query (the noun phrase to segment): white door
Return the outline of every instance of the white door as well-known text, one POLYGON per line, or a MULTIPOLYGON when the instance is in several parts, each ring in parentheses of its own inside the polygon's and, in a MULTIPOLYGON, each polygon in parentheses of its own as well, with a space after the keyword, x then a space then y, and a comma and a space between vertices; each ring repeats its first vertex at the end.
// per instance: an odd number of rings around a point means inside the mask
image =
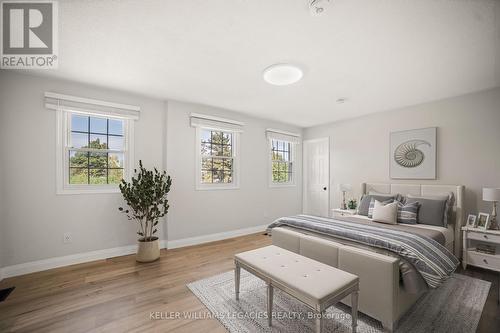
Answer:
POLYGON ((303 173, 304 177, 303 184, 303 213, 313 215, 328 217, 329 215, 329 138, 321 138, 323 139, 307 140, 303 142, 303 165, 304 169, 303 173))

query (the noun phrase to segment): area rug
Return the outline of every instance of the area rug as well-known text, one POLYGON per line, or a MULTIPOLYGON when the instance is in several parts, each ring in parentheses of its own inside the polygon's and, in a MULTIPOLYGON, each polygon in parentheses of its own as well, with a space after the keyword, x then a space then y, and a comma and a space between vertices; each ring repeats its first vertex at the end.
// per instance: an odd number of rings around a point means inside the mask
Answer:
MULTIPOLYGON (((229 332, 315 332, 315 321, 313 315, 303 304, 277 289, 274 293, 273 320, 273 327, 269 328, 267 324, 266 304, 266 286, 263 281, 242 269, 240 287, 240 300, 236 302, 234 291, 234 272, 228 272, 188 284, 188 288, 192 291, 211 312, 211 317, 216 317, 229 332)), ((444 285, 424 295, 401 320, 396 330, 398 332, 413 332, 417 333, 440 332, 471 333, 475 332, 490 288, 490 282, 481 280, 458 274, 454 274, 444 285)), ((351 323, 350 308, 342 304, 337 305, 326 310, 328 319, 324 320, 325 327, 323 332, 351 332, 351 323)), ((357 332, 383 332, 380 322, 359 312, 358 327, 357 332)))

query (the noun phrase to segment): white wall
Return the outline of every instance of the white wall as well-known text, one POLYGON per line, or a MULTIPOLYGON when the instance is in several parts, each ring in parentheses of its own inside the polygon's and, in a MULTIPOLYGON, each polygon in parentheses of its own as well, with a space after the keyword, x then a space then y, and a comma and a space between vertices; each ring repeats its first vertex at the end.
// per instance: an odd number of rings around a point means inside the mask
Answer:
MULTIPOLYGON (((269 127, 301 132, 298 128, 212 107, 175 101, 164 102, 127 93, 64 81, 2 71, 0 75, 0 194, 0 267, 55 257, 134 244, 136 240, 134 225, 116 211, 122 200, 119 194, 95 195, 55 195, 55 113, 43 107, 43 92, 50 91, 138 105, 142 108, 141 120, 136 125, 136 160, 143 159, 146 165, 165 168, 173 178, 168 225, 160 234, 171 241, 263 225, 280 216, 299 213, 301 209, 301 185, 300 168, 296 187, 270 188, 268 184, 268 152, 265 129, 269 127), (189 126, 189 116, 191 112, 220 116, 245 122, 244 132, 241 136, 241 159, 240 190, 195 191, 195 129, 189 126), (63 232, 73 233, 73 244, 62 244, 63 232)), ((478 209, 489 212, 490 205, 481 201, 481 187, 486 186, 500 186, 500 88, 496 89, 306 129, 304 133, 305 138, 331 137, 331 142, 332 208, 340 204, 340 196, 335 189, 337 183, 350 183, 356 186, 363 181, 389 182, 389 135, 391 131, 434 126, 438 126, 438 179, 422 183, 461 184, 466 186, 466 211, 475 213, 478 209)), ((358 196, 360 191, 356 188, 354 196, 358 196)))
POLYGON ((500 1, 496 1, 495 4, 495 25, 496 37, 495 41, 496 51, 495 57, 496 65, 496 85, 500 87, 500 1))
POLYGON ((0 146, 2 171, 4 175, 2 186, 4 197, 2 201, 2 226, 4 261, 5 266, 43 259, 96 250, 118 247, 136 243, 136 226, 116 210, 121 204, 121 194, 56 195, 55 165, 56 113, 44 108, 44 91, 50 91, 141 106, 141 117, 135 127, 135 160, 142 159, 146 166, 162 167, 164 150, 163 131, 165 112, 164 102, 127 93, 65 81, 25 75, 4 71, 0 71, 0 108, 1 116, 0 131, 1 135, 0 146), (63 244, 62 237, 64 232, 71 232, 74 241, 70 244, 63 244))
MULTIPOLYGON (((5 190, 4 181, 4 168, 3 157, 0 160, 0 281, 2 278, 2 268, 4 265, 5 247, 4 236, 5 238, 4 224, 6 223, 5 219, 4 202, 4 194, 5 190)), ((2 126, 5 122, 4 116, 4 112, 0 112, 0 154, 2 151, 2 143, 6 141, 6 138, 2 129, 2 126)), ((0 96, 5 87, 5 81, 0 79, 0 96)), ((0 99, 0 111, 3 110, 3 99, 0 99)))
MULTIPOLYGON (((168 167, 168 171, 173 178, 173 190, 170 198, 171 208, 168 218, 168 241, 227 231, 271 223, 277 217, 299 213, 301 209, 301 177, 300 173, 301 157, 298 156, 298 181, 296 187, 270 188, 268 182, 268 150, 265 128, 276 128, 300 133, 301 129, 274 122, 255 118, 207 106, 170 101, 168 105, 168 167), (244 130, 240 138, 241 165, 240 176, 240 188, 235 190, 195 191, 195 129, 190 127, 189 116, 191 112, 213 115, 245 122, 244 130)), ((299 156, 301 150, 299 145, 299 156)))
POLYGON ((342 183, 352 183, 356 191, 351 195, 357 198, 360 194, 359 183, 369 181, 390 182, 389 169, 389 133, 395 131, 438 126, 438 157, 437 180, 425 181, 398 180, 393 182, 406 183, 449 184, 461 184, 466 186, 465 201, 466 214, 477 213, 477 209, 491 213, 491 204, 482 201, 482 187, 491 186, 500 187, 500 88, 444 100, 371 115, 335 123, 309 128, 304 131, 304 137, 309 139, 329 136, 331 147, 331 207, 339 207, 341 199, 335 185, 342 183))
POLYGON ((147 167, 154 166, 166 170, 173 178, 173 185, 169 198, 171 207, 168 217, 168 227, 160 231, 161 238, 171 241, 263 225, 280 216, 298 213, 301 209, 300 155, 297 161, 299 180, 296 187, 268 188, 268 152, 265 129, 270 127, 299 132, 298 128, 245 116, 229 111, 200 105, 171 101, 161 101, 131 94, 67 81, 0 71, 0 206, 0 265, 8 266, 40 260, 136 244, 136 226, 116 210, 122 203, 121 194, 56 195, 55 149, 56 129, 55 112, 44 108, 44 91, 50 91, 141 106, 141 117, 135 127, 135 160, 142 159, 147 167), (189 116, 191 112, 211 114, 242 121, 246 123, 241 139, 241 160, 240 189, 219 191, 195 191, 195 129, 189 126, 189 116), (72 232, 73 242, 67 245, 62 242, 63 232, 72 232))
MULTIPOLYGON (((3 170, 2 172, 3 167, 1 165, 0 167, 0 281, 2 278, 2 270, 1 270, 3 266, 5 252, 4 245, 4 240, 5 233, 4 228, 5 218, 3 204, 4 194, 3 196, 4 189, 3 178, 2 180, 3 170)), ((2 140, 2 136, 0 134, 0 140, 2 140)), ((1 122, 1 115, 0 117, 0 124, 1 122)))

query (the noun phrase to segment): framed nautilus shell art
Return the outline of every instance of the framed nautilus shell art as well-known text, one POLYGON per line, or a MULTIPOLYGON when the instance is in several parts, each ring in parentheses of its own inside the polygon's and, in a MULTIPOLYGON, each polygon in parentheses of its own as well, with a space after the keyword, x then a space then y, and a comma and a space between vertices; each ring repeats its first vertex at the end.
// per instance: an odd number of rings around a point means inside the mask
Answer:
POLYGON ((390 136, 390 175, 392 179, 436 179, 436 139, 437 127, 426 128, 402 131, 392 132, 390 136))

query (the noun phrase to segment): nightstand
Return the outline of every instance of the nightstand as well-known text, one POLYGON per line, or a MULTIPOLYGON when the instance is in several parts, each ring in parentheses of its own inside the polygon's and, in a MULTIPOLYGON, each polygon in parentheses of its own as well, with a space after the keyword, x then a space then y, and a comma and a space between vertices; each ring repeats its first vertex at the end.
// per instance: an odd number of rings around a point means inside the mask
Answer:
MULTIPOLYGON (((463 259, 462 264, 464 269, 466 269, 467 265, 479 267, 499 272, 499 280, 500 278, 500 230, 484 230, 476 228, 462 227, 463 237, 463 259), (487 245, 491 248, 496 250, 494 254, 485 253, 476 251, 478 244, 483 244, 487 245)), ((500 303, 500 283, 499 286, 499 292, 498 303, 500 303)))
POLYGON ((346 209, 346 210, 338 208, 334 209, 332 209, 332 214, 333 218, 336 218, 344 216, 349 216, 356 215, 357 211, 358 210, 352 210, 346 209))

